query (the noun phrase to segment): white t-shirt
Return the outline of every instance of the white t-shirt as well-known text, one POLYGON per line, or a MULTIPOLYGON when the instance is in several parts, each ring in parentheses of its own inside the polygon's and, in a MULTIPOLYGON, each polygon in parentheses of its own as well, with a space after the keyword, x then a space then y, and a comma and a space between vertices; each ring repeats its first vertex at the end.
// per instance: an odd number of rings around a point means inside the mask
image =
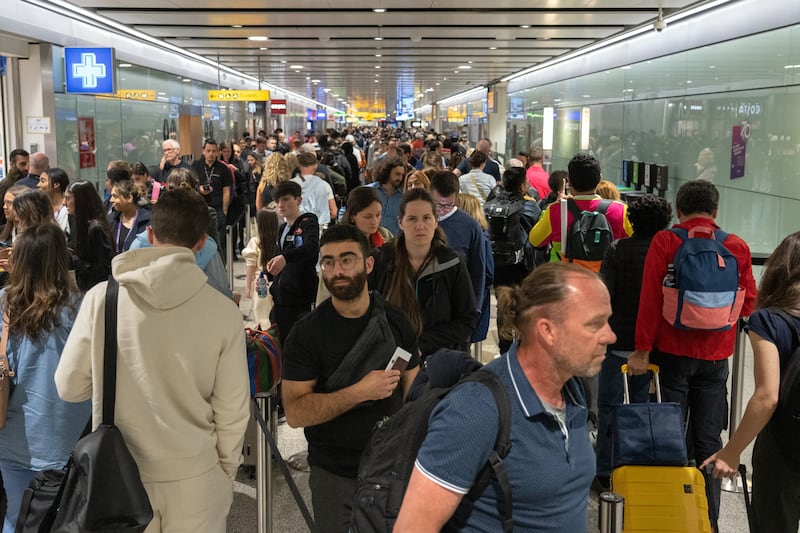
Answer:
POLYGON ((62 229, 65 233, 69 234, 69 229, 68 211, 66 207, 62 205, 59 209, 55 211, 54 216, 56 222, 62 229))
POLYGON ((331 216, 329 204, 329 200, 334 199, 333 191, 328 183, 315 175, 293 177, 292 180, 300 184, 302 191, 302 201, 300 207, 301 212, 313 213, 318 217, 318 221, 320 225, 330 224, 331 216))

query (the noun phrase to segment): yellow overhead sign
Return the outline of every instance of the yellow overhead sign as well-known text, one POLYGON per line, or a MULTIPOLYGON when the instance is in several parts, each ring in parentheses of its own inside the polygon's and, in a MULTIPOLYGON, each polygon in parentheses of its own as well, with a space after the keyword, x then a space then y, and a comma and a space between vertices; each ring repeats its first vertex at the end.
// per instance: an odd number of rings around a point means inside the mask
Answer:
POLYGON ((270 91, 266 90, 208 90, 208 96, 210 101, 270 101, 270 91))
POLYGON ((154 90, 121 89, 116 91, 117 98, 133 100, 147 100, 149 101, 156 100, 156 91, 154 90))

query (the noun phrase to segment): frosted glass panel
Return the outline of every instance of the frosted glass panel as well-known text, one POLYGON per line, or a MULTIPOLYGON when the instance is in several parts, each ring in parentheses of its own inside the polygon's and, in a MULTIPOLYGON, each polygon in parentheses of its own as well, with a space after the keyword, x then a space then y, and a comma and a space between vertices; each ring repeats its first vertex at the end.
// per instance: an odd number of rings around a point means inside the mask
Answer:
POLYGON ((667 196, 673 201, 675 189, 687 180, 702 178, 712 180, 720 190, 721 200, 718 221, 722 227, 745 238, 755 252, 770 252, 784 236, 800 228, 800 27, 795 26, 684 52, 545 86, 529 88, 509 94, 509 100, 524 98, 525 120, 514 121, 517 145, 531 145, 539 123, 533 119, 548 104, 556 108, 553 168, 563 168, 578 148, 578 117, 582 106, 590 107, 592 120, 590 150, 600 159, 604 178, 620 183, 622 159, 668 164, 671 189, 667 196), (740 129, 746 155, 743 167, 730 165, 735 127, 740 129))

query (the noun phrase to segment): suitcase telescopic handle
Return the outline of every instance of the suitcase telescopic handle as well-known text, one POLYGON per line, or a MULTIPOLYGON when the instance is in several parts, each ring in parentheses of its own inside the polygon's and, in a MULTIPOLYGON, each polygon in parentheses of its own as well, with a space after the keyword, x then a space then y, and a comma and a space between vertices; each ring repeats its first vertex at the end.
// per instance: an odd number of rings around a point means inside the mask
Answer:
MULTIPOLYGON (((647 371, 652 373, 653 377, 653 381, 655 384, 656 398, 658 403, 662 402, 659 374, 660 369, 658 365, 652 364, 648 364, 647 371)), ((623 404, 630 404, 630 397, 628 379, 629 371, 627 363, 620 366, 623 380, 623 404)))

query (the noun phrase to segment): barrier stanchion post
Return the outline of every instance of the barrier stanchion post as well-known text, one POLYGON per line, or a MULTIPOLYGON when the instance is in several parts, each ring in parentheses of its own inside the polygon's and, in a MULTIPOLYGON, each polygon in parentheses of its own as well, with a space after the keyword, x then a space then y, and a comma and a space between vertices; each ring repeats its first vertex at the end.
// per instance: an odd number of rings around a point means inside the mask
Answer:
POLYGON ((246 241, 245 239, 245 244, 249 243, 249 242, 252 237, 252 230, 251 226, 252 220, 250 212, 250 207, 248 204, 245 208, 245 235, 246 241))
MULTIPOLYGON (((740 318, 737 324, 737 331, 733 356, 732 356, 730 412, 729 415, 729 437, 733 435, 737 428, 743 413, 744 376, 745 372, 744 366, 745 360, 745 333, 744 331, 745 319, 740 318)), ((734 477, 733 479, 725 478, 722 481, 722 490, 729 492, 742 492, 742 481, 740 477, 734 477)))
POLYGON ((232 291, 234 287, 234 271, 233 248, 233 225, 227 225, 226 228, 227 235, 226 244, 226 266, 228 271, 230 287, 232 291))
MULTIPOLYGON (((272 463, 264 431, 258 431, 256 441, 256 490, 257 512, 257 533, 271 533, 272 529, 272 463)), ((272 417, 270 415, 271 397, 256 396, 255 400, 257 408, 264 419, 271 421, 272 417)))
POLYGON ((471 347, 472 349, 472 354, 473 358, 480 362, 482 362, 482 341, 477 341, 479 342, 472 343, 471 347))
POLYGON ((599 497, 599 529, 600 533, 622 533, 623 527, 624 499, 618 494, 613 492, 602 492, 599 497))

